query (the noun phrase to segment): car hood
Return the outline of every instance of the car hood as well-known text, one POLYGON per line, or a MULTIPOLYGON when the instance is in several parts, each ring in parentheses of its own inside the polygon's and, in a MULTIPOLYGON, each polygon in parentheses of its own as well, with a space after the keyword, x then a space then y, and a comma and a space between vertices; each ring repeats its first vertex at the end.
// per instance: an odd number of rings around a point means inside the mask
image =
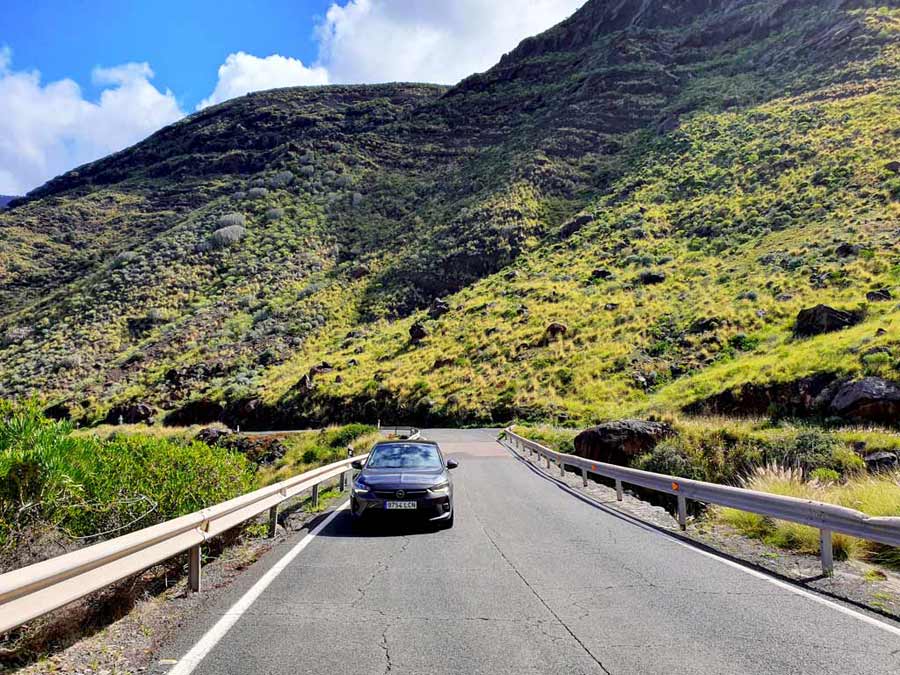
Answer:
POLYGON ((377 489, 424 489, 448 480, 445 469, 414 470, 382 469, 367 469, 361 473, 361 478, 371 487, 377 489))

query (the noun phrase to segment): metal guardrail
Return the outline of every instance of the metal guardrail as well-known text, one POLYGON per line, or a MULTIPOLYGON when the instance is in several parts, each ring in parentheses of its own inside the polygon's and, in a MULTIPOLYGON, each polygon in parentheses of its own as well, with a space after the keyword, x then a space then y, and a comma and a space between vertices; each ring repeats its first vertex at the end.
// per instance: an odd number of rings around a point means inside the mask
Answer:
POLYGON ((201 590, 201 547, 207 540, 269 510, 269 535, 274 537, 279 503, 311 489, 313 503, 317 505, 320 484, 336 477, 340 478, 341 490, 345 489, 352 462, 369 456, 359 455, 319 468, 200 511, 4 574, 0 576, 0 634, 120 580, 124 579, 186 551, 189 555, 188 584, 194 592, 201 590))
POLYGON ((795 498, 643 471, 595 461, 554 451, 506 429, 505 435, 517 449, 545 459, 548 470, 552 462, 559 467, 560 475, 564 475, 567 466, 581 469, 583 484, 587 485, 588 475, 593 474, 614 480, 618 501, 623 500, 623 484, 635 485, 677 497, 678 522, 682 530, 686 529, 687 500, 714 504, 754 513, 781 520, 791 521, 819 529, 822 568, 827 575, 833 572, 832 534, 836 532, 892 546, 900 546, 900 517, 872 517, 858 511, 837 505, 795 498))

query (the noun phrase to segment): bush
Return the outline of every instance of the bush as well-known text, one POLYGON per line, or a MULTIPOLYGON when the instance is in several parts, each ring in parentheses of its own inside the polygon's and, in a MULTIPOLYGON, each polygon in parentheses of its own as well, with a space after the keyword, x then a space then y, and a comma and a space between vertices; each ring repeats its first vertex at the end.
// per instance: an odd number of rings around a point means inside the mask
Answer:
POLYGON ((842 475, 852 474, 865 469, 864 461, 835 437, 819 430, 803 430, 795 438, 780 448, 776 448, 776 463, 800 469, 807 476, 816 469, 821 468, 831 469, 842 475))
POLYGON ((237 213, 230 213, 221 216, 218 220, 218 227, 223 228, 231 226, 242 226, 246 225, 246 218, 243 214, 237 213))
POLYGON ((660 443, 650 452, 639 457, 636 463, 636 468, 646 471, 697 480, 705 480, 704 472, 677 442, 665 441, 660 443))
POLYGON ((286 187, 292 183, 294 179, 294 174, 289 171, 282 171, 269 178, 268 183, 269 187, 274 188, 281 188, 286 187))
POLYGON ((263 187, 255 187, 250 189, 247 193, 248 198, 253 199, 260 199, 266 197, 268 194, 268 189, 263 187))
POLYGON ((837 471, 827 468, 821 467, 812 471, 810 475, 811 479, 820 483, 834 483, 840 480, 841 476, 837 471))
POLYGON ((228 247, 238 243, 246 237, 247 233, 247 229, 239 225, 232 225, 215 231, 211 236, 209 242, 210 247, 215 250, 228 247))
POLYGON ((201 443, 179 443, 159 438, 114 436, 104 441, 96 437, 74 437, 70 424, 44 419, 36 404, 19 405, 2 402, 0 406, 0 546, 15 547, 33 525, 59 528, 71 536, 119 535, 189 513, 247 492, 252 485, 252 473, 246 458, 221 448, 212 448, 201 443))

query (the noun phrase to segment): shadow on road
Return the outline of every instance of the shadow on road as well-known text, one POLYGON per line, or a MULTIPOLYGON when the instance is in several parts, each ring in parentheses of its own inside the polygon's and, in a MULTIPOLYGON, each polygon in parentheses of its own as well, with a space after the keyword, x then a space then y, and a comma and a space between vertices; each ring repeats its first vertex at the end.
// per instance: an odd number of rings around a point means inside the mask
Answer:
POLYGON ((360 523, 353 522, 349 510, 342 510, 331 523, 318 534, 319 537, 344 538, 366 538, 399 537, 434 535, 440 534, 443 530, 437 525, 412 516, 405 516, 394 514, 374 514, 360 523))

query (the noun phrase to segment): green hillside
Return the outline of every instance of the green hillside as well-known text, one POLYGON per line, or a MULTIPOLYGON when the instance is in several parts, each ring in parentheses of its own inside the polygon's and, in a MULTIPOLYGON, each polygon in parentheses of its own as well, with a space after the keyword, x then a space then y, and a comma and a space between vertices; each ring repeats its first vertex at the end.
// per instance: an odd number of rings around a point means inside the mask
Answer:
POLYGON ((495 68, 450 88, 407 84, 279 90, 247 96, 199 113, 125 151, 49 182, 0 216, 0 396, 41 396, 56 414, 92 422, 117 404, 144 402, 184 423, 220 419, 247 427, 373 419, 478 423, 519 419, 584 421, 627 414, 674 411, 741 385, 789 382, 814 374, 898 378, 900 254, 900 10, 889 2, 697 0, 681 3, 593 0, 569 20, 506 55, 495 68), (801 340, 792 333, 798 311, 821 303, 860 313, 861 323, 846 330, 801 340))

